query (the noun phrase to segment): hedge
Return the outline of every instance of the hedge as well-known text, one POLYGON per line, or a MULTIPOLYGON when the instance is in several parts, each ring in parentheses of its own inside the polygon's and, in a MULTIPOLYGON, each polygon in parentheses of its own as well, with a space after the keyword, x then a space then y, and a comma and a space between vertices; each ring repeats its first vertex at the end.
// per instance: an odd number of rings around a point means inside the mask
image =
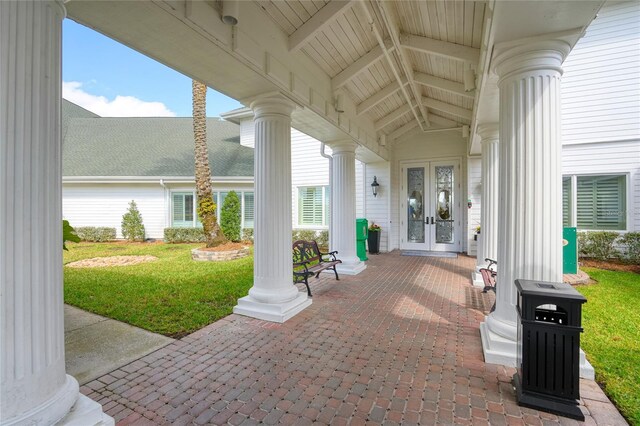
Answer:
POLYGON ((110 241, 116 239, 116 228, 106 227, 93 227, 89 226, 87 227, 79 227, 75 228, 75 234, 79 237, 81 241, 90 242, 105 242, 110 241))
POLYGON ((609 231, 596 231, 592 232, 578 232, 578 244, 580 257, 589 258, 604 261, 611 259, 619 259, 631 263, 640 263, 640 232, 631 232, 623 234, 609 231))
POLYGON ((202 242, 206 241, 203 228, 190 228, 170 227, 164 229, 164 243, 181 243, 202 242))
POLYGON ((303 240, 308 241, 315 240, 319 246, 324 248, 328 247, 329 241, 329 234, 328 230, 299 229, 293 229, 292 236, 292 241, 303 240))

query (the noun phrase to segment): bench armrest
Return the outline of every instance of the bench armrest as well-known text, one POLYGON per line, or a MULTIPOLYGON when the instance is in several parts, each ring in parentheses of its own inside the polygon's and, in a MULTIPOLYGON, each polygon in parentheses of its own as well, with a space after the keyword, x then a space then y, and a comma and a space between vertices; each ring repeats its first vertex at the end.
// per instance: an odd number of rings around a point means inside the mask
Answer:
POLYGON ((334 251, 326 253, 319 252, 320 256, 332 256, 332 257, 331 261, 332 259, 333 261, 337 260, 336 255, 337 253, 338 255, 338 251, 334 251))

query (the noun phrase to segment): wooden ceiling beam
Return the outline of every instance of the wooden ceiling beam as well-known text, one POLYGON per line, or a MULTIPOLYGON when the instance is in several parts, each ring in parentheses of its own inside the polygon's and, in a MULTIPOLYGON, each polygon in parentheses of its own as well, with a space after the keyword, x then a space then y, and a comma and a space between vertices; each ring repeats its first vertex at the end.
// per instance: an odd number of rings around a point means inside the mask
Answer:
POLYGON ((464 84, 419 72, 414 72, 414 80, 415 82, 424 86, 435 88, 468 98, 473 99, 475 96, 475 91, 470 91, 468 92, 464 90, 464 84))
MULTIPOLYGON (((377 45, 366 54, 357 60, 342 71, 332 78, 332 86, 334 91, 345 85, 345 84, 379 60, 383 58, 384 52, 381 46, 377 45)), ((391 40, 385 40, 385 46, 388 51, 391 47, 391 40)))
POLYGON ((477 65, 480 57, 480 49, 420 36, 407 34, 402 34, 400 38, 402 47, 413 50, 461 61, 475 65, 477 65))
POLYGON ((396 120, 400 118, 405 114, 411 112, 412 108, 408 105, 404 105, 385 116, 375 122, 374 125, 375 130, 377 131, 381 129, 396 120))
POLYGON ((422 100, 423 105, 429 108, 450 114, 463 118, 470 121, 472 120, 472 111, 461 107, 444 102, 429 98, 423 97, 422 100))
MULTIPOLYGON (((399 91, 401 87, 399 83, 395 81, 390 84, 362 102, 356 107, 356 111, 357 115, 361 115, 365 113, 392 95, 399 91)), ((404 85, 408 84, 406 78, 402 78, 402 84, 404 85)))
POLYGON ((316 34, 324 29, 334 21, 339 15, 344 13, 353 4, 351 1, 333 0, 324 6, 300 27, 289 36, 288 41, 289 52, 294 52, 299 50, 315 36, 316 34))
POLYGON ((458 122, 451 120, 445 118, 434 114, 430 114, 430 120, 432 123, 442 127, 446 127, 448 128, 462 126, 462 124, 458 122))
POLYGON ((411 121, 396 129, 390 133, 388 134, 387 139, 390 140, 394 140, 405 134, 410 131, 417 127, 418 127, 419 123, 415 120, 411 120, 411 121))

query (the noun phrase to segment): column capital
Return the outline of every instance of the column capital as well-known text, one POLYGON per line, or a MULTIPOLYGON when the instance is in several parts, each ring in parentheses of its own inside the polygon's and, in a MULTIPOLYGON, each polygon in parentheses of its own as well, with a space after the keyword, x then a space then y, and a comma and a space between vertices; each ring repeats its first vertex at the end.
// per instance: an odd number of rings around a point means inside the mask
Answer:
POLYGON ((481 139, 481 143, 483 144, 486 142, 497 142, 499 138, 499 127, 498 123, 484 123, 479 125, 478 124, 477 132, 481 139))
POLYGON ((557 33, 545 34, 541 36, 521 39, 495 44, 492 62, 493 71, 499 76, 499 85, 508 80, 529 75, 546 75, 550 73, 555 73, 562 75, 563 70, 561 66, 571 49, 573 44, 580 34, 578 30, 570 30, 557 33))
POLYGON ((290 99, 278 93, 271 93, 267 94, 261 95, 253 99, 250 103, 250 107, 254 113, 254 120, 267 116, 281 116, 290 117, 297 105, 290 99))
POLYGON ((342 153, 355 153, 358 144, 351 139, 339 139, 341 140, 327 141, 326 143, 332 150, 333 154, 342 153))
POLYGON ((54 0, 50 2, 59 9, 61 15, 61 19, 63 20, 67 17, 67 13, 66 8, 64 4, 65 1, 63 0, 54 0))

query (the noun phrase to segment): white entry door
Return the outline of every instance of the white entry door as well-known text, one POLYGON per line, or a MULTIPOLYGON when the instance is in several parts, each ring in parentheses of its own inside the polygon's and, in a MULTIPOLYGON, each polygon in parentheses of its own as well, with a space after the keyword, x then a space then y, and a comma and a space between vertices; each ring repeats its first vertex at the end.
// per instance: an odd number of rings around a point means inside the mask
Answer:
POLYGON ((403 176, 400 201, 401 223, 401 248, 411 250, 440 251, 449 251, 456 252, 460 251, 461 209, 459 176, 460 162, 456 160, 445 161, 407 162, 401 164, 401 172, 403 176))

